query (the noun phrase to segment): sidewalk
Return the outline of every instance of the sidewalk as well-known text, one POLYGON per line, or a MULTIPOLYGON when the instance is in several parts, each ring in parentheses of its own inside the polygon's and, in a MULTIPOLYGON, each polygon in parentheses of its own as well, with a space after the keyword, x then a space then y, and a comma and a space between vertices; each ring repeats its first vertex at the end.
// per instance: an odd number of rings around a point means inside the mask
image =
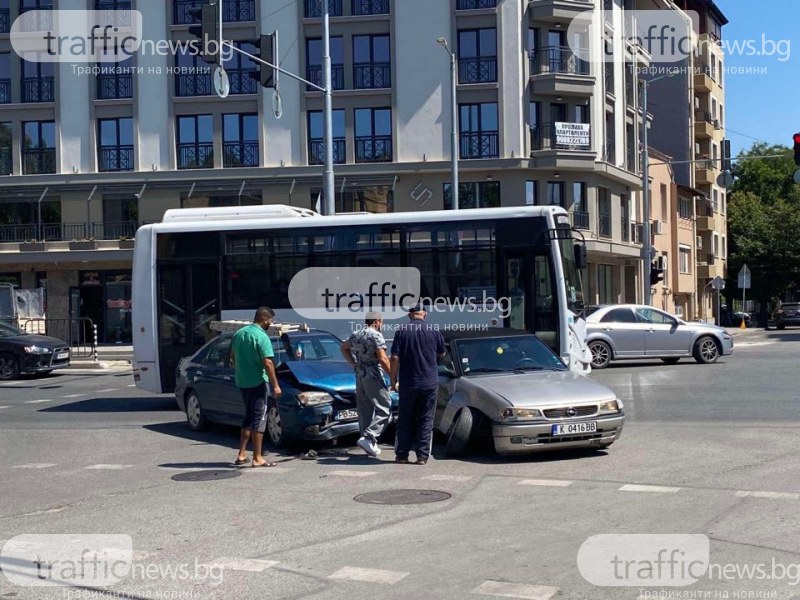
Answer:
POLYGON ((69 368, 66 370, 72 371, 115 372, 124 372, 131 369, 133 354, 133 347, 129 345, 103 345, 97 347, 97 360, 95 361, 93 357, 84 357, 71 359, 69 368))
POLYGON ((737 327, 725 327, 726 332, 732 337, 753 335, 762 334, 766 331, 762 327, 752 327, 744 329, 737 327))

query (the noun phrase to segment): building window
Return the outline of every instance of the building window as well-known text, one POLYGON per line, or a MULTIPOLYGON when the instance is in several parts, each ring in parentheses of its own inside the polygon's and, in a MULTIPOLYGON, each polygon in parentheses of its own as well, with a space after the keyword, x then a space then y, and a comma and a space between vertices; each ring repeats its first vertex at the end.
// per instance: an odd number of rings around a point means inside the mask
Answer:
MULTIPOLYGON (((319 165, 324 163, 325 157, 324 134, 324 116, 322 111, 309 111, 308 116, 308 136, 309 140, 308 153, 308 160, 310 165, 319 165)), ((332 117, 333 129, 333 159, 335 164, 344 164, 346 160, 345 110, 339 109, 333 111, 332 117)))
MULTIPOLYGON (((322 16, 322 7, 321 2, 325 0, 305 0, 305 18, 317 18, 322 16)), ((342 0, 328 0, 328 9, 330 17, 342 16, 343 12, 343 4, 342 0)))
POLYGON ((189 48, 185 47, 175 54, 176 66, 178 70, 175 74, 175 95, 181 97, 206 96, 214 93, 211 67, 196 54, 193 54, 189 48))
POLYGON ((577 228, 586 230, 590 229, 590 224, 588 208, 587 189, 586 183, 582 182, 573 182, 572 187, 573 193, 571 214, 573 226, 577 228))
POLYGON ((538 181, 528 180, 526 183, 526 205, 531 206, 538 205, 538 181))
POLYGON ((691 274, 691 248, 684 246, 679 246, 679 272, 682 274, 691 274))
POLYGON ((35 10, 51 10, 53 7, 53 0, 20 0, 20 14, 30 11, 35 10))
POLYGON ((12 171, 12 125, 10 122, 0 123, 0 175, 10 175, 12 171))
POLYGON ((722 215, 726 215, 726 205, 727 203, 726 192, 721 192, 720 195, 721 204, 720 205, 720 211, 722 215))
POLYGON ((11 103, 11 70, 10 53, 0 53, 0 104, 11 103))
POLYGON ((41 205, 41 222, 39 218, 38 196, 17 198, 12 201, 3 200, 0 204, 0 242, 21 242, 39 239, 45 239, 58 240, 62 231, 61 208, 60 200, 47 195, 41 205))
POLYGON ((356 162, 392 162, 392 119, 390 107, 380 109, 355 109, 355 154, 356 162))
POLYGON ((467 84, 497 82, 497 44, 495 28, 480 29, 459 31, 458 57, 459 63, 459 84, 467 84))
MULTIPOLYGON (((380 213, 390 213, 394 211, 393 192, 391 186, 368 186, 357 189, 352 189, 336 194, 335 203, 337 213, 359 212, 380 213)), ((316 210, 317 199, 322 200, 321 190, 311 190, 311 209, 316 210)))
POLYGON ((134 167, 133 124, 132 118, 120 118, 118 119, 103 119, 98 121, 98 171, 131 171, 134 167))
POLYGON ((367 15, 371 15, 390 14, 390 4, 389 0, 352 0, 352 15, 356 16, 367 15))
POLYGON ((548 181, 548 188, 547 196, 548 204, 565 207, 564 182, 560 182, 548 181))
POLYGON ((669 221, 669 203, 668 186, 664 184, 660 184, 661 206, 661 220, 666 223, 669 221))
POLYGON ((727 256, 727 248, 726 237, 722 235, 721 240, 721 258, 726 260, 727 256))
POLYGON ((612 265, 598 264, 598 286, 599 304, 611 304, 615 303, 613 292, 613 271, 614 267, 612 265))
POLYGON ((689 198, 680 197, 679 200, 679 217, 683 219, 691 219, 693 215, 692 204, 692 200, 689 198))
POLYGON ((251 193, 243 191, 242 195, 238 195, 219 193, 212 195, 201 192, 195 192, 191 195, 185 192, 181 196, 181 208, 197 208, 220 207, 243 206, 258 205, 262 205, 262 198, 260 193, 251 193))
POLYGON ((54 99, 54 63, 50 62, 38 62, 36 53, 26 53, 23 55, 22 68, 22 102, 52 102, 54 99))
POLYGON ((354 83, 355 89, 371 89, 388 88, 392 87, 391 76, 391 62, 390 39, 388 35, 366 35, 353 37, 354 83))
POLYGON ((486 9, 495 8, 497 5, 497 0, 458 0, 457 5, 457 10, 471 10, 486 9))
POLYGON ((630 208, 629 200, 627 195, 620 195, 621 221, 621 240, 626 243, 631 241, 631 233, 630 208))
MULTIPOLYGON (((320 86, 323 86, 323 73, 322 66, 323 44, 322 40, 318 38, 306 39, 306 47, 307 67, 306 76, 307 80, 320 86)), ((343 37, 330 37, 331 65, 331 79, 333 90, 339 90, 344 89, 345 85, 344 80, 344 58, 343 37)), ((311 91, 315 88, 307 88, 311 91)))
MULTIPOLYGON (((500 182, 492 181, 491 182, 459 183, 459 209, 487 208, 497 208, 501 206, 500 193, 500 182)), ((444 207, 447 211, 452 209, 452 183, 445 183, 443 191, 444 199, 444 207)))
POLYGON ((9 0, 2 0, 0 3, 0 34, 10 32, 11 22, 9 8, 9 0))
POLYGON ((482 104, 460 104, 460 159, 498 158, 499 154, 498 109, 497 103, 486 103, 482 104))
POLYGON ((611 201, 609 191, 607 188, 598 188, 599 236, 601 237, 610 238, 612 234, 611 221, 611 201))
POLYGON ((260 165, 259 146, 259 120, 257 114, 224 114, 223 119, 223 167, 253 167, 260 165))
MULTIPOLYGON (((230 82, 230 94, 234 95, 253 94, 257 94, 260 84, 260 66, 248 57, 237 52, 232 52, 224 65, 230 82)), ((234 42, 235 46, 244 51, 256 56, 260 55, 260 49, 254 44, 250 42, 234 42)))
POLYGON ((43 174, 56 172, 55 125, 53 121, 33 121, 23 123, 23 174, 43 174))
POLYGON ((138 201, 136 197, 128 194, 109 194, 103 196, 103 223, 93 223, 93 232, 95 239, 108 240, 133 238, 139 224, 138 201))
POLYGON ((214 164, 213 147, 213 121, 211 115, 198 115, 194 116, 178 116, 178 132, 177 155, 178 169, 213 168, 214 164))
POLYGON ((96 96, 98 100, 113 99, 132 98, 132 80, 133 58, 131 57, 119 62, 106 63, 101 63, 97 65, 99 72, 96 78, 96 96))

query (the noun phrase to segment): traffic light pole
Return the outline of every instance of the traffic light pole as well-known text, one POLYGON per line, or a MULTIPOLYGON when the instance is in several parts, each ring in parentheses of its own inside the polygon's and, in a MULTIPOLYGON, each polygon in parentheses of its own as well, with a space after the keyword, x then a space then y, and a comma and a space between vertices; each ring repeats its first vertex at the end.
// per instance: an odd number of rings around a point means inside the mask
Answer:
POLYGON ((321 0, 322 8, 323 35, 324 107, 324 136, 325 158, 323 182, 324 208, 323 215, 335 215, 335 208, 334 173, 332 107, 332 83, 330 41, 329 0, 321 0))
POLYGON ((648 124, 647 120, 648 100, 648 80, 642 79, 643 122, 642 145, 642 184, 643 214, 644 218, 643 225, 642 253, 643 265, 643 303, 649 306, 651 302, 650 270, 652 258, 651 253, 651 215, 649 181, 648 124))

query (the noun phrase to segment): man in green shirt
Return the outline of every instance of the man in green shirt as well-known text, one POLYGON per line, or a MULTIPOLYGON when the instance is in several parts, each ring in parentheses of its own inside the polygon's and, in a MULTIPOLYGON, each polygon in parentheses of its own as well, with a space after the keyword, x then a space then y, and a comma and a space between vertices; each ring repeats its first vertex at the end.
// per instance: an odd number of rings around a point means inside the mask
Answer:
POLYGON ((267 333, 274 317, 274 311, 267 307, 260 307, 256 312, 253 324, 243 327, 235 333, 232 343, 232 356, 235 368, 235 383, 241 392, 246 410, 241 432, 239 452, 235 464, 242 465, 247 462, 247 445, 252 436, 253 444, 252 467, 275 466, 276 463, 266 461, 262 455, 263 434, 266 428, 266 416, 269 392, 267 382, 271 384, 273 397, 277 399, 282 395, 272 360, 274 354, 271 341, 267 333))

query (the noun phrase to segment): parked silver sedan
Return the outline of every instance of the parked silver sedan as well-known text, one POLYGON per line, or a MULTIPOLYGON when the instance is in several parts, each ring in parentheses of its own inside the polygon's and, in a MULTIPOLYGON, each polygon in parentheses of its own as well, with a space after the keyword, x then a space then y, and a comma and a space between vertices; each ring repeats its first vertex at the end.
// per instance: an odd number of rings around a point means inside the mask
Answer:
POLYGON ((508 329, 490 329, 486 331, 445 332, 448 351, 440 367, 435 426, 438 431, 446 436, 446 451, 448 455, 461 455, 470 445, 486 441, 499 454, 520 454, 569 448, 606 448, 618 439, 622 431, 625 417, 622 403, 611 389, 585 376, 571 372, 554 352, 532 334, 508 329))
POLYGON ((615 360, 659 358, 669 364, 675 364, 682 358, 693 358, 699 363, 706 364, 715 363, 720 356, 733 354, 733 340, 723 328, 701 323, 688 323, 677 317, 655 308, 643 305, 612 305, 599 307, 587 317, 587 344, 592 353, 592 368, 603 369, 615 360))

